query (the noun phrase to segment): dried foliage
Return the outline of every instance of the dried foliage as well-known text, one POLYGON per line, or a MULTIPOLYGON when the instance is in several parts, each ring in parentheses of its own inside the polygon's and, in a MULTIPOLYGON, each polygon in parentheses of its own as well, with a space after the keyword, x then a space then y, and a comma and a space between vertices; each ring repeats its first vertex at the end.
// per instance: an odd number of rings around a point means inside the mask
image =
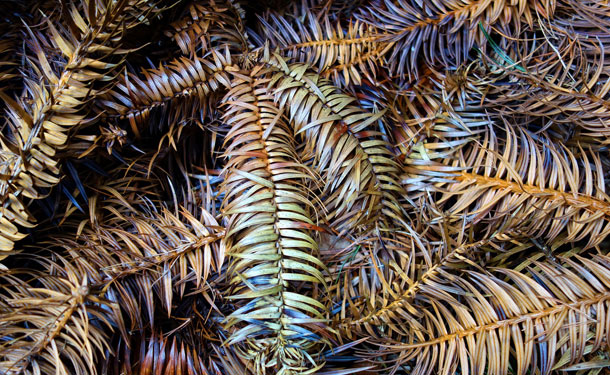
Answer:
POLYGON ((0 136, 0 369, 1 374, 250 374, 254 375, 443 374, 600 374, 610 366, 610 211, 609 179, 610 96, 610 5, 606 1, 546 0, 306 0, 250 2, 238 0, 58 0, 22 2, 0 2, 0 88, 2 129, 0 136))

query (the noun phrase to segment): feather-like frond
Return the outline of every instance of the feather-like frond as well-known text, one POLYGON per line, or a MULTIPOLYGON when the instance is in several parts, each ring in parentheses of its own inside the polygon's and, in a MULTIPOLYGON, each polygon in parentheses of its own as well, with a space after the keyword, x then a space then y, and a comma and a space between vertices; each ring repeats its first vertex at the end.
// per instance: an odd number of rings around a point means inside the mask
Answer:
MULTIPOLYGON (((91 122, 90 112, 87 105, 98 93, 104 82, 110 80, 117 63, 107 59, 120 45, 120 38, 123 26, 133 21, 128 16, 143 16, 138 7, 147 2, 135 0, 108 4, 83 2, 80 9, 77 4, 65 5, 73 21, 66 27, 61 28, 48 21, 48 39, 29 30, 34 54, 32 68, 36 73, 38 79, 26 79, 25 84, 26 96, 16 101, 1 92, 0 96, 8 105, 7 116, 11 133, 2 139, 2 159, 8 164, 0 184, 0 198, 3 212, 0 239, 0 248, 3 252, 12 250, 14 241, 23 238, 24 234, 20 233, 15 224, 26 227, 33 227, 33 220, 25 211, 22 197, 38 199, 42 196, 38 189, 51 187, 59 183, 59 166, 55 153, 66 145, 69 131, 91 122), (48 60, 44 52, 44 43, 48 43, 61 52, 62 61, 59 71, 53 70, 54 63, 48 60)), ((149 5, 144 5, 145 11, 149 11, 149 5)))
POLYGON ((310 213, 313 209, 306 193, 308 181, 312 176, 301 163, 294 147, 293 133, 286 121, 284 113, 276 107, 273 96, 266 92, 270 78, 269 69, 264 66, 255 67, 249 74, 235 72, 231 88, 223 103, 230 106, 224 117, 230 127, 227 138, 225 177, 222 189, 225 193, 223 214, 228 217, 226 245, 231 261, 228 272, 233 293, 229 298, 239 302, 239 308, 227 318, 227 330, 234 326, 238 328, 228 340, 229 345, 238 344, 246 358, 254 361, 259 374, 275 368, 277 374, 312 373, 317 366, 320 343, 325 341, 325 305, 318 300, 324 295, 325 281, 322 272, 325 266, 317 258, 318 246, 309 233, 316 228, 310 213))
POLYGON ((478 26, 488 31, 493 27, 504 29, 506 34, 511 35, 510 28, 518 30, 522 16, 530 22, 539 16, 550 18, 554 12, 555 2, 543 0, 493 1, 459 0, 427 1, 414 1, 379 0, 355 15, 358 19, 379 29, 377 40, 388 44, 387 51, 388 67, 393 76, 412 79, 418 76, 419 65, 424 62, 430 66, 441 64, 445 67, 456 68, 468 59, 471 48, 476 45, 482 46, 486 44, 485 36, 478 26))
MULTIPOLYGON (((308 66, 300 64, 288 66, 282 58, 277 55, 269 59, 268 64, 276 70, 272 81, 275 85, 275 99, 281 108, 286 107, 289 112, 289 118, 296 134, 303 134, 306 142, 303 159, 313 159, 313 166, 322 176, 325 182, 323 199, 330 220, 335 222, 333 226, 340 227, 350 223, 371 223, 379 219, 381 215, 402 219, 403 214, 399 200, 403 192, 398 177, 399 173, 398 164, 393 160, 390 146, 378 127, 378 122, 385 112, 369 113, 355 105, 355 99, 340 92, 338 88, 308 70, 308 66)), ((385 223, 384 228, 390 228, 391 224, 385 223)))
POLYGON ((376 81, 377 65, 388 47, 387 43, 379 43, 377 29, 359 21, 349 23, 346 29, 339 23, 332 21, 326 13, 319 16, 306 9, 301 14, 291 15, 289 19, 272 12, 268 15, 267 19, 261 19, 261 35, 252 36, 261 48, 265 48, 265 42, 272 48, 278 48, 283 55, 287 57, 289 62, 296 62, 307 63, 317 70, 323 77, 330 77, 336 85, 344 86, 351 83, 360 84, 365 79, 371 82, 376 81))
MULTIPOLYGON (((99 230, 85 229, 80 236, 85 239, 85 243, 78 252, 78 257, 89 263, 100 265, 101 278, 100 282, 127 276, 131 274, 144 273, 150 275, 150 280, 158 280, 155 290, 159 296, 167 313, 171 315, 175 292, 182 298, 188 284, 192 283, 194 288, 199 288, 205 283, 211 273, 219 271, 223 264, 225 251, 220 241, 224 233, 214 218, 205 209, 193 214, 182 208, 180 213, 173 214, 165 208, 163 212, 124 216, 114 209, 98 224, 99 230), (102 247, 107 254, 100 253, 102 247)), ((67 243, 67 249, 78 247, 67 243)))
POLYGON ((0 370, 5 374, 32 374, 51 373, 64 375, 73 374, 97 374, 96 366, 109 348, 106 333, 110 323, 103 310, 111 303, 98 297, 98 291, 93 290, 89 279, 63 259, 56 263, 42 261, 46 272, 37 272, 21 270, 1 271, 0 276, 2 283, 2 292, 0 296, 0 328, 3 334, 0 347, 0 370))
POLYGON ((492 275, 473 271, 465 278, 459 278, 446 274, 422 287, 421 302, 430 306, 425 312, 421 330, 413 330, 413 337, 409 342, 392 344, 390 349, 398 352, 398 361, 405 362, 417 357, 418 363, 413 369, 414 374, 426 374, 433 370, 445 375, 459 370, 463 373, 481 373, 485 371, 491 374, 524 374, 531 370, 546 374, 578 362, 584 356, 603 346, 608 339, 609 329, 607 325, 610 280, 608 280, 610 260, 607 256, 595 256, 591 259, 579 257, 564 260, 562 266, 538 262, 528 275, 509 269, 496 269, 492 275))
POLYGON ((227 48, 236 53, 246 52, 248 43, 243 22, 244 12, 240 5, 232 0, 225 0, 217 1, 213 0, 206 4, 194 1, 188 8, 188 16, 172 24, 172 31, 165 33, 177 43, 182 53, 193 58, 211 50, 221 50, 227 48))
POLYGON ((436 201, 446 205, 444 209, 456 218, 465 215, 470 219, 470 225, 478 225, 479 230, 489 235, 501 226, 512 226, 511 236, 504 235, 497 238, 509 240, 512 236, 538 238, 560 244, 585 240, 587 247, 597 245, 608 235, 610 228, 607 215, 610 202, 603 177, 606 173, 598 155, 582 150, 576 155, 568 149, 555 147, 547 140, 536 141, 527 131, 513 129, 506 126, 501 143, 495 131, 491 130, 480 143, 467 150, 462 150, 457 158, 447 164, 462 170, 450 178, 453 182, 442 184, 445 193, 436 201))
POLYGON ((128 120, 133 132, 137 137, 148 126, 155 128, 167 123, 175 123, 181 118, 203 119, 210 110, 209 106, 217 102, 213 100, 211 94, 221 89, 230 87, 230 81, 226 71, 231 69, 231 57, 227 49, 223 53, 212 51, 209 58, 196 57, 192 59, 181 57, 161 66, 157 69, 142 70, 142 78, 135 74, 125 72, 121 77, 121 81, 99 102, 102 111, 106 116, 128 120))

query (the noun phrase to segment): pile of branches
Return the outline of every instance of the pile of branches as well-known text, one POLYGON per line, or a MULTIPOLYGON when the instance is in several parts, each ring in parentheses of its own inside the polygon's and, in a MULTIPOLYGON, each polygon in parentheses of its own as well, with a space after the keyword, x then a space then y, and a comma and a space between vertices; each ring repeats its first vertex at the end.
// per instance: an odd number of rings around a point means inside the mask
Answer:
POLYGON ((317 0, 252 2, 236 0, 54 0, 23 2, 1 1, 0 76, 0 373, 5 374, 281 374, 495 374, 599 373, 610 364, 610 242, 610 197, 607 193, 610 164, 610 3, 596 0, 317 0))

